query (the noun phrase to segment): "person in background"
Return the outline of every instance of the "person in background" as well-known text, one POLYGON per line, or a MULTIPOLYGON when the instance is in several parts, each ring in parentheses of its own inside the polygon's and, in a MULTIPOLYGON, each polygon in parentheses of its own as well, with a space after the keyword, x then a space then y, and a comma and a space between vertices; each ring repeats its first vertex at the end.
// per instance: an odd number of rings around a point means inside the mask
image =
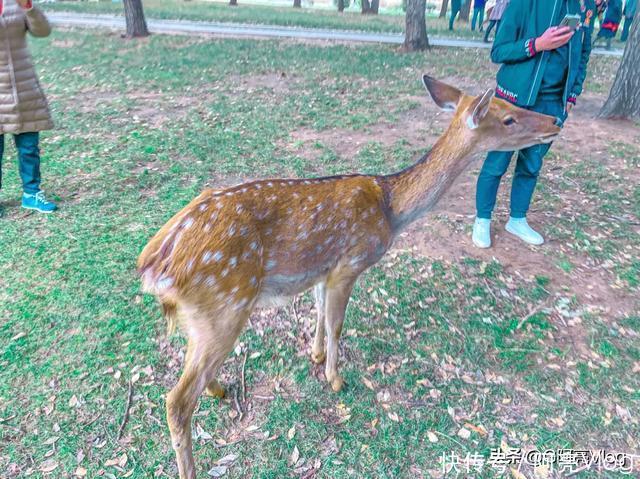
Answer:
POLYGON ((492 29, 496 26, 496 32, 501 19, 508 4, 510 0, 496 0, 496 3, 489 15, 489 24, 486 30, 484 38, 484 42, 487 43, 489 42, 489 35, 492 29))
POLYGON ((449 23, 449 30, 453 30, 454 21, 460 12, 462 8, 466 3, 466 1, 472 1, 470 0, 465 0, 464 2, 461 0, 451 0, 451 13, 449 23))
POLYGON ((486 0, 474 0, 474 8, 471 26, 471 31, 475 31, 476 23, 477 19, 479 23, 479 31, 482 32, 483 30, 483 26, 486 0))
POLYGON ((593 43, 594 47, 597 44, 598 40, 603 39, 606 41, 606 48, 608 51, 611 47, 611 42, 615 37, 621 21, 622 19, 622 0, 609 0, 607 3, 607 7, 602 24, 596 38, 593 43))
POLYGON ((625 6, 623 13, 625 18, 624 21, 624 25, 621 37, 621 42, 626 42, 628 38, 630 27, 633 21, 635 14, 637 6, 637 0, 627 0, 625 6))
MULTIPOLYGON (((591 38, 595 13, 595 0, 556 0, 550 9, 550 2, 538 0, 512 0, 505 11, 491 51, 492 62, 502 64, 497 74, 496 96, 520 107, 555 117, 557 125, 562 125, 582 91, 591 50, 591 38), (581 23, 575 32, 569 27, 558 26, 567 14, 580 15, 581 23)), ((510 217, 506 225, 506 230, 528 244, 539 245, 545 241, 541 235, 529 226, 526 217, 544 158, 551 145, 546 142, 522 149, 518 152, 511 190, 510 217)), ((473 228, 472 241, 478 248, 487 248, 491 246, 490 224, 500 182, 508 168, 514 152, 490 152, 485 160, 477 180, 476 201, 476 218, 473 228)), ((517 121, 508 116, 501 120, 507 128, 517 121)))
POLYGON ((19 161, 19 171, 23 186, 22 207, 46 213, 56 210, 56 205, 46 199, 40 187, 41 180, 40 167, 39 132, 53 127, 52 121, 46 99, 35 74, 33 63, 27 47, 26 36, 27 32, 36 37, 45 37, 50 34, 51 28, 44 14, 28 0, 0 0, 0 30, 2 34, 3 49, 0 53, 0 188, 1 186, 1 161, 4 150, 4 137, 7 132, 13 134, 19 161))

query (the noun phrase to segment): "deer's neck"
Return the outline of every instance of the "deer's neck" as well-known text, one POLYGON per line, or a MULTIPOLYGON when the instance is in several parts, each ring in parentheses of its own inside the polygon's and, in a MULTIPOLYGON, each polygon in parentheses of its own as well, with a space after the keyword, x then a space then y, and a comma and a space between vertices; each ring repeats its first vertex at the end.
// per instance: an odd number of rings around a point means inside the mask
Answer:
POLYGON ((473 158, 473 148, 455 132, 460 130, 452 124, 433 146, 432 150, 412 166, 400 172, 385 177, 388 186, 391 220, 394 230, 399 231, 433 208, 452 183, 463 171, 473 158))

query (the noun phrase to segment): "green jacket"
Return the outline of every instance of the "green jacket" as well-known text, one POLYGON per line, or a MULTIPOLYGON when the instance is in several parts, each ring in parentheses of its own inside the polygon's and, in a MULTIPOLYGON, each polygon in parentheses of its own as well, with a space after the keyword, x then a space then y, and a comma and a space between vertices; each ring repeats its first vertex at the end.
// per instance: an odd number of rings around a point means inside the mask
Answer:
MULTIPOLYGON (((535 103, 550 55, 548 51, 540 52, 535 51, 535 39, 551 27, 563 0, 511 0, 505 12, 497 32, 491 54, 492 62, 502 64, 497 75, 496 95, 505 99, 519 106, 530 106, 535 103)), ((566 0, 568 14, 581 14, 582 24, 569 42, 569 68, 563 96, 564 103, 569 102, 575 103, 577 97, 581 94, 591 51, 591 40, 595 16, 595 0, 566 0)))

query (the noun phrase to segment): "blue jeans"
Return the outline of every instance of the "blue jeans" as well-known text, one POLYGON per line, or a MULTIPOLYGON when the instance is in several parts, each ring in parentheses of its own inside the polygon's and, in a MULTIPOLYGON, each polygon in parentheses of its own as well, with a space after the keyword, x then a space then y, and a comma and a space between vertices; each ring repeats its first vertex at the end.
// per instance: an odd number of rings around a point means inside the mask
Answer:
POLYGON ((479 31, 483 32, 484 12, 484 6, 480 8, 474 8, 474 9, 471 26, 471 31, 475 31, 476 24, 476 20, 479 20, 479 31))
MULTIPOLYGON (((510 204, 511 216, 515 218, 522 218, 526 216, 542 165, 544 157, 551 147, 551 143, 535 145, 518 151, 517 161, 512 183, 510 204)), ((476 203, 477 217, 490 219, 495 206, 498 189, 503 175, 507 171, 514 152, 491 152, 487 155, 477 180, 476 203)), ((539 98, 533 106, 526 108, 533 111, 557 117, 562 122, 566 121, 565 107, 561 98, 541 99, 539 98)))
MULTIPOLYGON (((40 191, 41 176, 40 169, 39 132, 26 132, 25 133, 15 134, 14 139, 17 151, 18 151, 19 171, 25 193, 34 194, 40 191)), ((4 151, 4 135, 0 135, 0 189, 2 185, 2 159, 4 151)))

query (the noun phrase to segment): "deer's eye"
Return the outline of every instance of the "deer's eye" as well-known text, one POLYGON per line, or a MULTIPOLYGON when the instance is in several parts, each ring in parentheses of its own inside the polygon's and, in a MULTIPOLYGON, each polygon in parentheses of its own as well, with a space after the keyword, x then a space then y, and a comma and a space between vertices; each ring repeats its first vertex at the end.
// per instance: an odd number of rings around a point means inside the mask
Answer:
POLYGON ((503 123, 505 126, 509 126, 514 124, 517 121, 512 117, 510 116, 503 119, 503 123))

